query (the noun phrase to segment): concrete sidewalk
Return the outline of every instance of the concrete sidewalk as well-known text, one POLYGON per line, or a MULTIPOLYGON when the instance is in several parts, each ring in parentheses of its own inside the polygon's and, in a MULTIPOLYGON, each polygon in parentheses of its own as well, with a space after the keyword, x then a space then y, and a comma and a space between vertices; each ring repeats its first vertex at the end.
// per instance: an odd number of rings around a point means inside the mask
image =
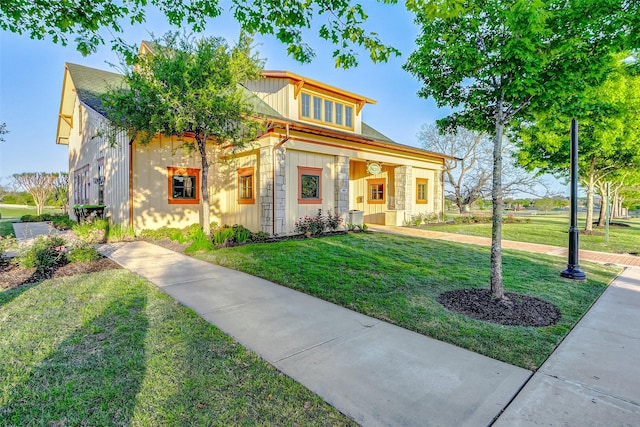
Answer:
POLYGON ((550 357, 535 374, 494 425, 499 427, 546 425, 569 426, 640 426, 640 268, 628 268, 611 285, 550 357))
POLYGON ((488 426, 507 405, 531 376, 531 372, 406 330, 258 278, 188 257, 149 243, 139 242, 105 245, 99 250, 124 267, 139 274, 253 351, 283 372, 301 383, 360 424, 367 426, 426 426, 488 426))
POLYGON ((53 227, 50 222, 18 222, 13 224, 14 233, 18 242, 26 242, 40 235, 48 235, 57 234, 58 230, 53 227))

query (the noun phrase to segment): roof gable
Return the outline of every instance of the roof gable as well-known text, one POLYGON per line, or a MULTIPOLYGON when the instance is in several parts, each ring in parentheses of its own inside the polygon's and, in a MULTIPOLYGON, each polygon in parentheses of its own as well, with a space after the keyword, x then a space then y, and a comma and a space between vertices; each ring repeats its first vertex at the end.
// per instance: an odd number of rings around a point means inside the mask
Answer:
POLYGON ((111 89, 123 86, 124 82, 123 76, 119 74, 75 64, 67 63, 66 66, 79 99, 83 103, 89 107, 102 114, 104 113, 100 96, 106 93, 111 89))

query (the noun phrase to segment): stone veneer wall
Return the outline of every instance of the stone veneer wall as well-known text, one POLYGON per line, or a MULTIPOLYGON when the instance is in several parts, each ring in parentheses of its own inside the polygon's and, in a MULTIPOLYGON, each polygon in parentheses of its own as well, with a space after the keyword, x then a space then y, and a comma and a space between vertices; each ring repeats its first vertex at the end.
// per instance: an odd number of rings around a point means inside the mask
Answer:
POLYGON ((413 187, 414 187, 412 178, 413 174, 412 166, 402 166, 400 167, 396 167, 394 171, 395 179, 395 206, 390 206, 390 209, 400 210, 404 210, 408 212, 412 212, 413 206, 413 187))
POLYGON ((349 157, 345 156, 336 156, 335 159, 334 169, 335 177, 334 175, 335 191, 335 208, 337 213, 346 221, 349 208, 349 157))
POLYGON ((259 174, 260 172, 259 180, 260 186, 259 191, 260 213, 260 219, 261 231, 271 234, 273 230, 273 217, 272 219, 273 209, 272 180, 272 146, 260 147, 259 174))

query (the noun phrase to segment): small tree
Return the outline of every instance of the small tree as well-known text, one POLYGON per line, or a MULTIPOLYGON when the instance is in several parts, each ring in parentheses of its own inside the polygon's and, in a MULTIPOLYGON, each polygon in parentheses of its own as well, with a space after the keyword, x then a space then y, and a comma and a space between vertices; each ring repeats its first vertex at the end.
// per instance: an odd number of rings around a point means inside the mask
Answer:
POLYGON ((13 178, 17 185, 32 195, 37 209, 37 215, 41 215, 47 200, 53 191, 55 183, 59 175, 58 173, 50 173, 38 172, 36 173, 28 173, 14 174, 13 178))
POLYGON ((418 1, 412 0, 406 4, 416 15, 416 21, 421 27, 416 49, 404 67, 423 83, 418 95, 426 98, 432 96, 438 105, 454 107, 454 112, 439 123, 444 127, 454 129, 460 126, 493 134, 492 218, 491 273, 490 281, 492 297, 504 300, 501 247, 503 198, 502 181, 503 159, 503 133, 513 124, 530 118, 531 114, 563 102, 572 108, 571 97, 582 92, 586 86, 600 84, 609 68, 611 51, 621 51, 627 45, 640 46, 640 24, 636 18, 640 13, 640 1, 612 0, 603 8, 600 0, 569 2, 562 0, 514 0, 418 1))
POLYGON ((67 214, 69 205, 69 178, 68 173, 60 172, 54 181, 53 185, 53 189, 50 196, 53 202, 58 206, 62 207, 64 213, 67 214))
POLYGON ((185 148, 197 151, 201 160, 202 228, 206 234, 210 234, 209 173, 210 159, 207 152, 207 144, 239 148, 244 146, 255 137, 262 124, 255 115, 251 101, 252 95, 240 83, 260 77, 262 61, 251 51, 251 38, 241 36, 237 46, 231 47, 221 38, 204 38, 199 40, 169 32, 163 39, 156 40, 153 53, 138 58, 134 67, 128 67, 124 78, 127 88, 115 88, 102 98, 110 125, 107 133, 113 138, 119 131, 125 131, 140 144, 147 145, 157 134, 178 135, 183 139, 185 148))
MULTIPOLYGON (((418 135, 418 140, 425 149, 446 154, 461 160, 445 160, 444 176, 446 193, 456 204, 460 213, 468 212, 469 206, 491 194, 492 164, 492 150, 493 146, 491 138, 487 133, 458 128, 451 132, 441 132, 436 125, 423 125, 418 135)), ((503 146, 503 155, 505 159, 502 171, 503 179, 502 191, 504 196, 525 193, 535 195, 542 191, 546 191, 546 184, 541 180, 536 178, 517 165, 513 154, 515 147, 506 140, 503 146)))

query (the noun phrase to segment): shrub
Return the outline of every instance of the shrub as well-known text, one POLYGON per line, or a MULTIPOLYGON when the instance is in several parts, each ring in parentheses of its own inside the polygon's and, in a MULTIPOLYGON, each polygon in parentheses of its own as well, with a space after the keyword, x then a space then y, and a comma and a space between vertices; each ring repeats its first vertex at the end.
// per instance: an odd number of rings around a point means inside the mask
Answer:
POLYGON ((209 251, 215 249, 210 239, 204 232, 201 228, 194 232, 192 243, 185 249, 185 253, 191 253, 201 251, 209 251))
POLYGON ((250 242, 254 243, 258 243, 267 241, 268 240, 270 236, 268 233, 261 231, 257 232, 252 232, 249 238, 250 242))
POLYGON ((132 241, 135 237, 134 231, 131 227, 118 224, 110 224, 107 231, 106 238, 107 241, 111 242, 132 241))
POLYGON ((241 225, 236 224, 231 228, 234 230, 234 234, 233 238, 235 242, 239 244, 248 241, 251 235, 251 231, 245 227, 241 225))
POLYGON ((35 268, 40 271, 50 268, 63 265, 67 263, 65 240, 61 237, 57 236, 39 236, 34 239, 33 244, 21 252, 18 258, 19 265, 26 268, 35 268))
POLYGON ((223 245, 229 240, 234 239, 235 232, 232 227, 225 225, 214 230, 213 235, 213 243, 217 246, 223 245))
POLYGON ((79 245, 74 247, 73 247, 67 251, 67 258, 69 262, 89 262, 97 260, 101 257, 97 251, 91 244, 87 243, 83 243, 79 245))
POLYGON ((0 235, 0 258, 2 258, 8 250, 15 248, 17 245, 17 241, 15 237, 11 235, 5 236, 4 237, 0 235))
POLYGON ((318 212, 314 217, 305 216, 304 218, 299 218, 299 220, 294 223, 294 231, 300 234, 319 235, 323 233, 327 227, 326 220, 322 215, 319 209, 318 212))
POLYGON ((81 240, 88 243, 103 243, 106 238, 107 230, 109 226, 108 220, 103 219, 99 219, 89 223, 75 224, 72 228, 75 235, 81 240))
POLYGON ((339 227, 343 220, 340 216, 336 210, 332 215, 330 211, 325 222, 328 229, 332 231, 336 231, 339 227))

